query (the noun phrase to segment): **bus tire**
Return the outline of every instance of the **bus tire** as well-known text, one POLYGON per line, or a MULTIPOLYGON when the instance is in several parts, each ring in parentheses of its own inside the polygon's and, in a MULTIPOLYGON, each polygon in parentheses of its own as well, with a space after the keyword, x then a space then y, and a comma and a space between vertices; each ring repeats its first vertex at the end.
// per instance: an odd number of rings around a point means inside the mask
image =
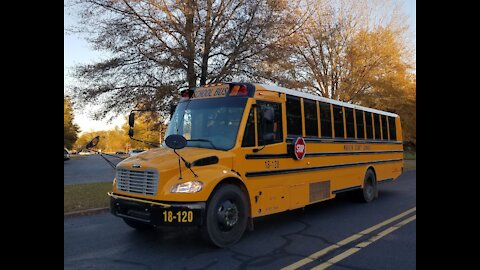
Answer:
POLYGON ((247 227, 248 215, 248 207, 246 195, 244 193, 238 186, 229 184, 219 186, 207 203, 205 216, 205 220, 202 226, 202 234, 205 240, 218 247, 227 247, 239 241, 247 227))
POLYGON ((124 222, 129 226, 139 231, 141 231, 150 230, 154 228, 154 226, 150 224, 134 220, 133 219, 123 218, 124 222))
POLYGON ((363 189, 362 187, 360 194, 359 192, 359 197, 362 202, 368 203, 370 202, 377 197, 378 197, 377 186, 376 179, 375 175, 372 170, 368 169, 366 173, 364 178, 364 182, 363 189))

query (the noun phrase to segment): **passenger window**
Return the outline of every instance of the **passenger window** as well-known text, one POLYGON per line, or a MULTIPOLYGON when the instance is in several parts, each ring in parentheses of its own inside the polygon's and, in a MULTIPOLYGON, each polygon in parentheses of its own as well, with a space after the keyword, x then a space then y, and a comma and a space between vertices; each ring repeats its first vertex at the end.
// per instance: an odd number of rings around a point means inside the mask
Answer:
POLYGON ((281 142, 283 142, 282 129, 282 115, 281 104, 272 102, 257 101, 257 125, 258 141, 258 145, 266 145, 281 142))
POLYGON ((309 137, 318 137, 318 128, 317 113, 317 109, 316 102, 311 100, 304 99, 304 108, 305 128, 306 136, 309 137))
POLYGON ((395 117, 388 117, 389 124, 390 136, 390 140, 394 140, 395 141, 397 140, 396 135, 396 128, 395 117))
POLYGON ((381 139, 381 135, 380 122, 379 115, 377 114, 373 114, 374 118, 374 120, 375 138, 376 140, 380 140, 381 139))
POLYGON ((365 139, 364 124, 363 111, 359 110, 355 110, 356 119, 357 129, 357 139, 365 139))
POLYGON ((251 147, 255 146, 255 134, 254 115, 254 109, 252 108, 249 113, 248 119, 246 124, 242 143, 242 147, 251 147))
POLYGON ((374 139, 373 134, 372 114, 371 112, 365 112, 365 117, 366 131, 367 139, 374 139))
POLYGON ((382 139, 384 140, 388 140, 388 131, 387 120, 387 116, 383 115, 381 115, 382 127, 382 132, 383 136, 382 139))
POLYGON ((344 124, 342 107, 337 105, 333 105, 334 122, 335 134, 335 138, 344 138, 344 124))
POLYGON ((347 134, 347 138, 355 138, 355 126, 354 119, 353 110, 354 109, 345 107, 344 109, 345 111, 346 129, 347 134))
POLYGON ((321 137, 324 138, 331 138, 332 136, 332 130, 331 117, 330 104, 321 102, 319 103, 320 107, 320 111, 321 127, 321 137))
POLYGON ((287 95, 286 105, 287 117, 287 135, 303 136, 302 133, 302 122, 301 109, 300 98, 293 96, 291 96, 287 95))

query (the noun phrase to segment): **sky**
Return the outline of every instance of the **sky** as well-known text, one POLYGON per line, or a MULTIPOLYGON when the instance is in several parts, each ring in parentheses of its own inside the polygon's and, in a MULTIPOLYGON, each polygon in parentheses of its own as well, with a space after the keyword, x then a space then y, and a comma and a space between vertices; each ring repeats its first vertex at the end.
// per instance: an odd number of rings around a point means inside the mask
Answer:
POLYGON ((416 46, 416 0, 405 0, 403 1, 404 9, 405 13, 409 16, 409 24, 411 28, 411 31, 413 35, 413 41, 416 46))
MULTIPOLYGON (((83 37, 77 34, 70 34, 64 31, 64 94, 68 94, 65 90, 66 86, 73 82, 70 75, 73 66, 77 64, 84 64, 91 63, 97 60, 105 57, 105 53, 94 51, 84 39, 83 37)), ((125 115, 120 115, 113 119, 111 123, 93 120, 89 115, 89 112, 94 108, 88 108, 84 111, 74 111, 74 123, 79 125, 81 132, 104 130, 112 129, 116 126, 121 126, 125 121, 125 115)), ((402 0, 404 11, 409 18, 409 24, 411 29, 414 46, 416 46, 416 0, 402 0)), ((64 28, 66 28, 77 23, 77 17, 65 8, 64 11, 64 28)))
MULTIPOLYGON (((94 51, 84 39, 83 37, 77 34, 71 34, 65 31, 64 38, 64 95, 69 93, 65 91, 66 85, 73 83, 73 81, 70 75, 73 66, 80 64, 91 63, 106 56, 105 53, 94 51)), ((125 115, 120 115, 115 118, 109 123, 102 121, 93 120, 89 115, 89 112, 96 108, 94 107, 86 108, 86 111, 74 111, 74 121, 80 128, 81 133, 91 131, 105 130, 112 129, 116 126, 121 126, 125 121, 125 115)), ((66 28, 77 23, 77 18, 74 14, 68 13, 64 9, 64 28, 66 28)))

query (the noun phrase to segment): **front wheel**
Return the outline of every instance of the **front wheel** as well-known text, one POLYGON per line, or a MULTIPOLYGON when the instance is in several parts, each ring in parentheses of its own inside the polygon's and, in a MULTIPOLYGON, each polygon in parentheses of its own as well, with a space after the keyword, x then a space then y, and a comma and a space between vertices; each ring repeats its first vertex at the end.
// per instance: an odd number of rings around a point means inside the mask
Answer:
POLYGON ((247 199, 243 191, 238 186, 232 185, 221 185, 216 191, 207 204, 206 215, 205 221, 202 227, 202 234, 206 240, 219 247, 227 247, 239 241, 246 229, 248 216, 248 208, 247 199))

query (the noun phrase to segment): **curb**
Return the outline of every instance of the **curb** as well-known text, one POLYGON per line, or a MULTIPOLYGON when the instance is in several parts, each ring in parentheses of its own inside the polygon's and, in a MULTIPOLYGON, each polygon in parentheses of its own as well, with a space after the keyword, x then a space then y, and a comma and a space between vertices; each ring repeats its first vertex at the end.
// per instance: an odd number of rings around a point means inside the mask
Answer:
POLYGON ((105 212, 108 212, 110 208, 108 207, 105 207, 101 208, 96 208, 72 212, 64 213, 64 218, 82 216, 84 216, 97 214, 105 212))

